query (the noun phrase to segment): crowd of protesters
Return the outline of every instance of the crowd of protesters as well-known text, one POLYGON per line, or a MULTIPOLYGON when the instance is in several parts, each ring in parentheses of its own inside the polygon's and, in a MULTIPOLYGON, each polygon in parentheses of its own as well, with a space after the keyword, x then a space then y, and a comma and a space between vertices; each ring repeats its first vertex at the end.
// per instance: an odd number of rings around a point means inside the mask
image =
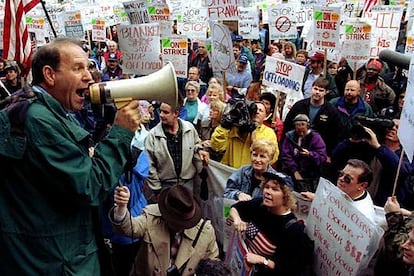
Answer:
MULTIPOLYGON (((113 105, 93 105, 87 98, 89 84, 94 82, 115 81, 130 77, 122 72, 122 51, 114 40, 97 46, 65 39, 58 39, 38 49, 34 56, 32 71, 33 80, 29 86, 23 86, 19 66, 11 61, 0 61, 1 99, 11 95, 27 105, 5 115, 14 124, 16 115, 25 141, 24 147, 8 142, 0 150, 0 154, 8 163, 2 170, 0 190, 0 212, 3 219, 0 223, 0 247, 6 252, 0 260, 1 275, 61 274, 92 275, 193 275, 211 262, 218 268, 217 275, 228 275, 230 269, 222 262, 212 223, 201 216, 200 194, 195 185, 195 178, 212 159, 236 169, 226 182, 223 196, 238 201, 230 211, 236 231, 247 232, 246 242, 250 251, 245 258, 247 265, 255 269, 255 275, 301 275, 307 267, 305 259, 306 234, 295 216, 295 200, 291 191, 298 191, 309 200, 313 199, 320 177, 328 179, 351 197, 356 207, 363 204, 362 213, 373 221, 373 205, 385 206, 389 227, 384 238, 385 244, 379 256, 375 275, 386 275, 380 265, 388 264, 401 276, 413 272, 414 234, 410 224, 414 205, 414 166, 402 152, 397 132, 408 81, 400 68, 379 59, 371 59, 354 75, 346 60, 328 61, 322 52, 309 53, 304 49, 299 49, 297 41, 269 41, 266 28, 261 25, 261 37, 255 40, 244 39, 236 33, 232 34, 237 72, 227 74, 225 79, 213 74, 209 54, 203 42, 197 43, 197 48, 188 57, 188 79, 180 80, 179 103, 176 108, 165 102, 134 101, 118 111, 113 105), (302 91, 304 99, 295 103, 282 121, 284 91, 275 91, 261 83, 261 76, 267 56, 279 58, 305 67, 302 91), (264 232, 268 246, 257 245, 251 232, 264 232), (395 196, 391 197, 397 170, 399 175, 395 196)), ((13 138, 14 133, 0 132, 2 141, 13 138)))

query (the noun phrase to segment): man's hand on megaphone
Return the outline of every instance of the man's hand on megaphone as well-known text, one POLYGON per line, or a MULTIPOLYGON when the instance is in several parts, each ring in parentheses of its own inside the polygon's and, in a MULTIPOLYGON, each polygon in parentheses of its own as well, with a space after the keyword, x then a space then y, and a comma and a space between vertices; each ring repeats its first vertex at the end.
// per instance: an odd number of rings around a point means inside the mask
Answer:
POLYGON ((114 124, 127 129, 134 132, 139 128, 141 122, 140 119, 140 115, 138 107, 139 106, 139 102, 138 100, 134 100, 128 103, 128 104, 117 111, 114 121, 114 124))

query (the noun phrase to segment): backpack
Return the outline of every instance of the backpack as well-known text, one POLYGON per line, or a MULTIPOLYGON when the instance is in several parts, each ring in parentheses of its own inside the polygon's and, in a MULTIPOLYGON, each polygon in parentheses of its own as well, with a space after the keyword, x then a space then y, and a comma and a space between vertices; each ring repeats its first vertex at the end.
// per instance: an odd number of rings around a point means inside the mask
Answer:
POLYGON ((12 159, 22 159, 27 145, 27 139, 24 132, 25 121, 30 104, 37 98, 30 86, 24 86, 23 88, 9 96, 0 102, 0 140, 3 140, 0 144, 0 156, 12 159))

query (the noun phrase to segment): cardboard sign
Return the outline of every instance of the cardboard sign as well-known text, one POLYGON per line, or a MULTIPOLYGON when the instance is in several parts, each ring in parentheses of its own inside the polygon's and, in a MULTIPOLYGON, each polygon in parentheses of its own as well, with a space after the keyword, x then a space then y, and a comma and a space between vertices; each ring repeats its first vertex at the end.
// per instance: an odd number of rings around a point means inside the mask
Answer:
POLYGON ((283 92, 287 94, 294 93, 298 93, 302 94, 301 90, 305 71, 305 67, 294 63, 268 56, 265 62, 265 70, 263 76, 263 83, 270 87, 283 92))
POLYGON ((187 64, 188 46, 187 39, 178 37, 173 37, 169 38, 164 38, 161 40, 162 50, 162 59, 164 64, 170 61, 174 66, 175 72, 177 76, 183 78, 187 78, 187 70, 188 62, 187 64))
POLYGON ((389 6, 381 5, 379 6, 374 6, 371 12, 365 13, 365 18, 371 19, 373 22, 373 30, 372 35, 371 42, 370 57, 377 57, 382 50, 385 49, 395 50, 398 39, 400 26, 403 10, 402 6, 389 6))
POLYGON ((328 7, 316 6, 314 9, 314 42, 317 47, 324 49, 334 49, 339 47, 338 42, 339 38, 340 20, 340 8, 334 7, 328 7))
POLYGON ((65 15, 65 19, 64 24, 66 36, 69 37, 80 39, 84 39, 85 35, 81 19, 81 15, 80 11, 73 11, 71 12, 66 12, 65 15))
POLYGON ((364 270, 375 253, 378 247, 381 238, 383 234, 383 230, 352 205, 352 200, 338 188, 327 180, 321 177, 306 223, 306 227, 308 235, 311 239, 315 241, 315 251, 314 270, 317 275, 357 275, 364 270))
POLYGON ((129 25, 120 25, 118 28, 119 47, 123 50, 123 72, 130 74, 138 74, 146 75, 162 69, 162 63, 160 59, 160 28, 158 23, 147 23, 149 24, 129 25))
POLYGON ((402 111, 400 118, 400 124, 398 130, 398 136, 404 150, 405 151, 410 162, 413 162, 414 148, 414 141, 412 137, 414 137, 414 59, 412 55, 411 57, 408 78, 408 82, 406 92, 405 99, 402 111))
POLYGON ((292 4, 281 4, 274 7, 270 7, 268 10, 269 18, 269 22, 270 40, 291 39, 296 39, 297 35, 296 22, 297 16, 296 11, 299 10, 299 4, 292 4))
POLYGON ((358 68, 368 61, 370 57, 370 53, 371 33, 372 27, 366 20, 360 19, 350 19, 345 20, 345 35, 343 36, 344 40, 341 53, 343 57, 347 60, 351 68, 358 68))

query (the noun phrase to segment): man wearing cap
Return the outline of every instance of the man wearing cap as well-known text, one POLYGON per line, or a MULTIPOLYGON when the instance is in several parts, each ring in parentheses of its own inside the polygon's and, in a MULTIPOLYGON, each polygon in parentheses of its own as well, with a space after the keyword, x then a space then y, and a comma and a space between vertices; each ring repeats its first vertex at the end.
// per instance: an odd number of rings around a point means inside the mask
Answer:
POLYGON ((251 71, 247 69, 249 60, 246 55, 240 54, 237 61, 237 73, 232 73, 228 72, 227 76, 227 84, 226 90, 228 94, 232 95, 232 97, 239 97, 239 95, 245 95, 249 86, 253 79, 252 76, 251 71))
POLYGON ((108 42, 108 51, 106 51, 103 55, 103 56, 107 64, 112 53, 113 54, 114 54, 117 60, 120 61, 122 57, 122 53, 121 52, 118 48, 118 44, 114 41, 112 40, 108 42))
POLYGON ((281 149, 281 157, 282 171, 291 176, 294 182, 296 191, 315 191, 321 173, 320 168, 325 161, 327 157, 325 144, 320 134, 310 129, 310 122, 309 117, 305 114, 298 114, 293 120, 294 129, 286 133, 281 149))
POLYGON ((219 255, 214 229, 210 221, 201 219, 202 213, 199 200, 194 197, 192 191, 181 185, 165 188, 160 194, 158 203, 146 206, 141 215, 132 218, 127 208, 130 195, 128 190, 125 186, 117 188, 114 195, 115 207, 110 211, 110 216, 117 231, 134 238, 141 238, 143 243, 135 259, 134 271, 131 271, 133 275, 194 275, 194 271, 201 259, 217 259, 219 255))
POLYGON ((22 88, 21 82, 19 76, 19 71, 17 67, 13 65, 7 65, 4 70, 6 73, 4 84, 10 94, 12 94, 22 88))
POLYGON ((119 65, 119 61, 115 53, 111 53, 108 57, 106 67, 103 73, 102 74, 102 81, 110 81, 123 79, 123 73, 122 69, 119 65))
POLYGON ((396 95, 392 88, 387 85, 384 80, 380 75, 380 73, 383 67, 382 63, 378 60, 372 60, 368 62, 366 74, 364 78, 360 79, 361 91, 361 96, 363 100, 369 104, 372 108, 374 113, 378 113, 384 108, 393 105, 394 101, 396 95))
POLYGON ((245 47, 244 41, 245 41, 241 35, 236 35, 234 38, 233 45, 239 45, 241 52, 240 54, 243 54, 248 58, 250 65, 251 72, 253 72, 255 67, 255 59, 253 55, 251 50, 246 46, 245 47))
MULTIPOLYGON (((324 75, 324 61, 325 55, 319 52, 314 52, 316 53, 309 58, 310 62, 310 68, 306 68, 305 74, 303 80, 302 93, 303 91, 304 98, 310 98, 311 94, 313 82, 319 77, 324 75)), ((325 77, 329 82, 328 92, 326 96, 328 100, 338 96, 338 92, 334 78, 327 72, 325 77)))

